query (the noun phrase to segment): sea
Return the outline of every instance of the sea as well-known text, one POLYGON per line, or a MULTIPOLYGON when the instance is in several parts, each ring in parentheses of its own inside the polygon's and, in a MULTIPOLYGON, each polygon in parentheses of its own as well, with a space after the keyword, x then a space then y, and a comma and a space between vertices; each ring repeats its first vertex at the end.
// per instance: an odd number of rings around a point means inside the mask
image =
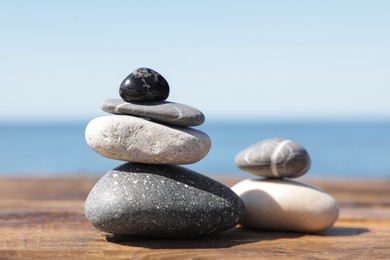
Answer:
MULTIPOLYGON (((266 139, 276 137, 289 139, 298 143, 305 147, 311 157, 312 165, 306 176, 313 177, 366 178, 390 178, 390 120, 374 121, 365 120, 361 121, 324 120, 320 121, 307 120, 299 121, 277 121, 255 120, 250 121, 224 120, 209 120, 204 124, 195 128, 207 133, 212 141, 212 148, 206 157, 197 163, 184 166, 201 173, 210 176, 221 175, 235 177, 252 177, 235 166, 234 159, 238 152, 251 145, 266 139)), ((103 158, 87 146, 84 135, 88 120, 60 122, 15 122, 11 123, 5 122, 0 123, 0 176, 64 176, 87 175, 100 176, 124 162, 103 158)))

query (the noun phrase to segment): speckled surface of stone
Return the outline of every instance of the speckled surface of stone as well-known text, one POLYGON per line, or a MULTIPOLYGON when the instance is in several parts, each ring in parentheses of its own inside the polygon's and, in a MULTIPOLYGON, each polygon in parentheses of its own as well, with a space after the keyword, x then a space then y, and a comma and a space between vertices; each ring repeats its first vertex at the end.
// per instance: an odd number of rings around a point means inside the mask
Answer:
POLYGON ((112 115, 95 118, 86 126, 85 136, 87 144, 97 153, 107 158, 131 162, 154 164, 189 164, 197 162, 206 156, 211 147, 211 141, 208 135, 198 130, 187 127, 171 126, 167 126, 153 122, 140 118, 123 115, 112 115))
POLYGON ((110 171, 99 180, 88 196, 85 203, 85 214, 87 218, 96 228, 109 233, 121 235, 152 237, 188 237, 201 236, 219 232, 235 227, 244 211, 244 205, 240 198, 227 187, 212 179, 180 166, 166 165, 150 165, 126 163, 110 171))
POLYGON ((135 116, 149 118, 156 121, 182 126, 195 126, 200 125, 205 122, 205 117, 203 113, 197 109, 190 106, 178 103, 164 101, 156 102, 127 102, 120 99, 107 99, 102 102, 101 105, 102 110, 109 113, 135 116))
POLYGON ((255 229, 277 230, 303 232, 318 232, 326 229, 332 226, 338 218, 339 214, 339 209, 337 201, 330 195, 321 189, 291 180, 263 179, 250 179, 244 180, 234 185, 232 189, 243 200, 246 209, 244 216, 240 222, 243 227, 255 229))
POLYGON ((129 102, 134 101, 161 101, 166 99, 169 95, 169 85, 165 78, 157 72, 149 68, 139 68, 132 72, 125 78, 121 84, 119 89, 119 93, 122 99, 129 102))
POLYGON ((274 178, 293 178, 301 176, 307 172, 312 164, 308 153, 305 148, 299 144, 287 139, 279 138, 271 138, 255 144, 238 153, 235 159, 235 163, 241 170, 259 176, 274 178))

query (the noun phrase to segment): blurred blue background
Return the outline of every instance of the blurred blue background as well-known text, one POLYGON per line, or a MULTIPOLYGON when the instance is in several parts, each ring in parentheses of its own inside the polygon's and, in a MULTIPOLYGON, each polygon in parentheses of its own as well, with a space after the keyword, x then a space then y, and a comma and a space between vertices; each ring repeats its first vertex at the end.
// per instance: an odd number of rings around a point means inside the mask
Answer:
POLYGON ((390 87, 390 15, 390 2, 386 1, 240 1, 198 1, 190 3, 175 1, 81 1, 54 2, 50 1, 17 1, 0 1, 0 29, 2 36, 0 43, 0 89, 0 173, 4 175, 37 174, 100 174, 122 163, 99 157, 84 142, 84 128, 90 120, 105 113, 99 109, 100 101, 109 98, 119 98, 119 84, 132 71, 139 67, 149 67, 159 72, 168 80, 171 90, 168 100, 195 106, 206 115, 206 123, 197 128, 209 134, 214 144, 208 156, 200 162, 188 167, 209 174, 245 175, 234 166, 234 157, 239 151, 254 143, 270 137, 282 137, 291 139, 305 146, 313 160, 309 174, 315 176, 343 176, 390 177, 390 87))

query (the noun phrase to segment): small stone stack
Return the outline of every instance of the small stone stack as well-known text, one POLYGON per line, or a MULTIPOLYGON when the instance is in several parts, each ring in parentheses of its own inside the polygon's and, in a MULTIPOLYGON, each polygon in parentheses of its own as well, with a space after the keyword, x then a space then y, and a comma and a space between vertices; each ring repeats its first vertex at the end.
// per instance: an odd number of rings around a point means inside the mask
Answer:
POLYGON ((244 211, 244 205, 241 199, 227 187, 212 179, 178 165, 195 163, 205 157, 211 148, 211 141, 208 135, 190 127, 200 125, 206 120, 203 113, 195 108, 182 104, 165 101, 169 94, 169 83, 157 72, 148 68, 139 68, 126 77, 120 86, 120 95, 122 99, 107 99, 101 105, 103 110, 114 115, 105 116, 94 119, 87 125, 85 136, 88 145, 99 154, 107 158, 129 162, 110 171, 99 180, 86 199, 85 214, 92 225, 101 230, 115 235, 153 237, 191 237, 220 232, 235 227, 244 211))
POLYGON ((263 178, 247 179, 240 182, 233 186, 232 190, 238 194, 244 202, 246 210, 244 216, 240 222, 243 227, 257 229, 264 229, 303 232, 318 232, 326 229, 332 226, 338 218, 339 212, 338 204, 335 199, 324 191, 318 188, 294 181, 288 180, 284 180, 284 178, 295 178, 303 175, 310 169, 311 161, 308 152, 300 145, 290 140, 278 138, 272 138, 253 145, 238 153, 235 159, 236 165, 241 169, 251 174, 264 177, 263 178))

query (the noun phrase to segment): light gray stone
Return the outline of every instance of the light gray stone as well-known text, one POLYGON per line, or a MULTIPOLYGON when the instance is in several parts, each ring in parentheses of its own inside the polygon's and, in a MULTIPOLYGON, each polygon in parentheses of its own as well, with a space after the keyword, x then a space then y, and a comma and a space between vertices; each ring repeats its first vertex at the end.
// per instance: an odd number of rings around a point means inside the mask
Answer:
POLYGON ((88 145, 99 154, 107 158, 131 162, 154 164, 189 164, 197 162, 207 155, 211 147, 211 141, 208 135, 198 130, 186 127, 171 126, 167 126, 136 117, 121 115, 111 115, 93 119, 86 127, 85 136, 88 145))
POLYGON ((239 182, 231 188, 244 202, 246 210, 244 216, 240 222, 242 226, 247 228, 276 230, 305 232, 318 232, 326 229, 332 226, 338 218, 339 214, 339 210, 337 202, 334 198, 321 189, 290 180, 266 179, 249 179, 239 182))
POLYGON ((112 170, 102 177, 92 189, 85 202, 85 214, 88 220, 98 229, 112 234, 121 235, 152 237, 189 237, 200 236, 219 232, 235 227, 244 211, 244 205, 240 198, 227 187, 214 180, 183 167, 171 165, 151 165, 126 163, 112 170))
POLYGON ((255 144, 238 153, 235 159, 236 165, 242 170, 255 175, 273 178, 293 178, 301 176, 309 170, 311 162, 308 152, 300 145, 290 140, 279 138, 271 138, 255 144))
POLYGON ((109 113, 135 116, 149 118, 156 121, 182 126, 194 126, 201 125, 205 120, 204 114, 197 109, 190 106, 178 103, 164 101, 158 102, 126 102, 121 99, 109 99, 102 102, 101 105, 101 109, 109 113))

